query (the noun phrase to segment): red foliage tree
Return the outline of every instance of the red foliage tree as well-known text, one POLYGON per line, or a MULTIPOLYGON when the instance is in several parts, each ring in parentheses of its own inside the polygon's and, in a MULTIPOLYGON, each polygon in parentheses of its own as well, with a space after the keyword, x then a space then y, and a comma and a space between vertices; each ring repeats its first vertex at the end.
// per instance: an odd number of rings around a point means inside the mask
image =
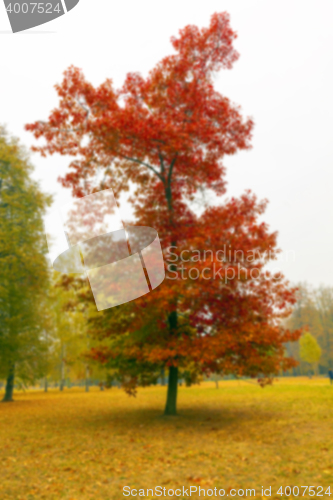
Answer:
POLYGON ((298 337, 282 328, 280 321, 294 302, 294 292, 285 280, 263 272, 264 264, 276 256, 276 235, 269 233, 267 226, 257 221, 266 206, 248 192, 238 200, 233 199, 218 207, 207 208, 200 217, 191 208, 191 203, 199 190, 211 190, 218 195, 225 194, 225 173, 223 157, 249 148, 253 121, 243 119, 238 108, 214 89, 212 75, 223 68, 230 69, 239 56, 232 46, 236 35, 231 29, 227 12, 212 15, 210 26, 201 30, 195 26, 187 26, 171 42, 176 53, 161 60, 145 79, 138 73, 129 73, 122 88, 115 90, 110 79, 95 89, 78 69, 72 66, 65 72, 62 84, 56 86, 60 101, 58 108, 52 111, 47 122, 40 121, 26 126, 38 138, 43 137, 47 143, 34 149, 44 155, 57 153, 74 156, 69 173, 60 180, 65 187, 71 187, 74 196, 80 197, 102 188, 112 187, 117 197, 133 183, 137 189, 131 199, 138 224, 151 226, 158 230, 168 265, 166 281, 157 290, 133 302, 99 314, 95 322, 96 333, 101 337, 115 338, 111 348, 96 349, 93 354, 104 362, 117 361, 119 370, 132 375, 126 379, 128 388, 147 381, 142 374, 163 366, 169 367, 169 381, 165 414, 176 414, 178 368, 191 367, 191 373, 235 373, 241 375, 258 376, 264 384, 279 370, 292 366, 293 360, 285 357, 283 344, 298 337), (190 269, 180 268, 180 254, 193 257, 186 265, 195 264, 197 278, 183 276, 190 269), (207 250, 211 251, 209 259, 202 257, 207 250), (97 181, 99 172, 103 172, 103 178, 97 181))

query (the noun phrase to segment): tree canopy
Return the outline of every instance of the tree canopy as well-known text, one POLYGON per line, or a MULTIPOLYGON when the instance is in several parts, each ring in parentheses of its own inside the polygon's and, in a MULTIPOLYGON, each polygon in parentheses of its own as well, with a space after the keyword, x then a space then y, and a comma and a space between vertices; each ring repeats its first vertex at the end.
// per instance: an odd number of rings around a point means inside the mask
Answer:
POLYGON ((300 356, 303 361, 312 365, 317 365, 320 359, 322 350, 318 344, 316 339, 312 336, 310 332, 305 332, 300 339, 299 343, 300 345, 300 356))

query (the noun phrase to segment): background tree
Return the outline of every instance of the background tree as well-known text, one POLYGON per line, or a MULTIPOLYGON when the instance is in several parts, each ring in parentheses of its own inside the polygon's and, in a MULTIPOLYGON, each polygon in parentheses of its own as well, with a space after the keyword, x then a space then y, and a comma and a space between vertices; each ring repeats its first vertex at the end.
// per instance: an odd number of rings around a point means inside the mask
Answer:
POLYGON ((300 356, 302 360, 311 365, 316 371, 317 365, 320 359, 322 351, 315 338, 311 334, 310 332, 306 332, 299 340, 300 348, 300 356))
MULTIPOLYGON (((176 54, 166 57, 144 78, 136 73, 129 73, 122 88, 115 90, 110 79, 95 89, 79 69, 72 67, 66 70, 62 84, 56 86, 60 102, 47 121, 39 121, 26 127, 38 138, 44 137, 46 144, 35 149, 44 155, 57 153, 74 156, 69 172, 61 181, 64 186, 72 188, 73 195, 78 197, 112 186, 117 197, 134 183, 136 190, 130 201, 133 205, 137 224, 151 226, 158 230, 167 259, 170 246, 178 251, 198 248, 216 251, 230 244, 233 249, 267 252, 274 258, 276 251, 276 239, 258 219, 265 207, 248 193, 239 200, 230 200, 224 206, 209 208, 199 217, 190 207, 197 193, 209 190, 220 196, 225 193, 225 169, 222 162, 224 157, 250 147, 252 120, 243 120, 239 108, 214 89, 212 75, 222 69, 230 69, 239 56, 232 46, 236 35, 230 27, 228 13, 213 14, 209 28, 186 26, 177 38, 170 38, 176 54)), ((215 257, 209 265, 211 280, 168 279, 152 294, 99 315, 94 326, 100 337, 108 338, 113 348, 95 349, 92 354, 108 364, 116 364, 125 385, 130 391, 138 384, 151 383, 164 366, 170 368, 165 413, 171 415, 176 413, 178 369, 195 364, 190 373, 237 373, 260 377, 264 384, 281 367, 292 366, 292 361, 283 357, 283 342, 297 338, 279 327, 279 319, 294 301, 294 293, 283 280, 277 281, 270 275, 257 281, 242 273, 238 279, 227 279, 227 267, 236 269, 241 259, 231 262, 227 255, 222 262, 215 257), (220 278, 214 279, 212 274, 216 265, 221 269, 220 278)), ((269 258, 265 256, 243 264, 250 270, 256 265, 260 271, 269 258)), ((180 271, 176 262, 167 269, 169 278, 180 271)))
MULTIPOLYGON (((315 289, 306 283, 298 283, 297 302, 294 307, 291 315, 286 322, 286 326, 292 330, 303 329, 310 332, 322 349, 322 354, 320 358, 319 367, 320 373, 325 373, 333 367, 333 287, 321 286, 315 289)), ((293 368, 294 375, 302 373, 307 367, 299 356, 299 346, 296 344, 287 344, 288 353, 300 361, 299 367, 293 368)))
POLYGON ((310 330, 315 337, 322 349, 322 354, 320 360, 320 364, 322 368, 322 371, 327 372, 328 370, 333 368, 333 287, 321 286, 314 292, 314 301, 318 316, 318 322, 321 326, 314 331, 310 330))
POLYGON ((45 257, 46 243, 44 239, 42 218, 45 208, 50 202, 50 198, 41 193, 37 184, 30 179, 32 168, 25 153, 16 140, 9 138, 4 129, 0 128, 0 303, 0 375, 7 379, 4 401, 12 401, 15 375, 24 381, 31 381, 41 376, 45 367, 43 355, 47 348, 47 342, 43 336, 45 296, 48 280, 48 269, 45 257))
POLYGON ((49 309, 51 321, 51 326, 50 333, 53 340, 52 347, 52 354, 49 365, 50 369, 50 374, 53 379, 59 381, 59 387, 62 392, 67 382, 71 379, 85 379, 86 390, 89 391, 89 381, 91 369, 91 362, 88 358, 84 357, 84 353, 90 349, 90 341, 87 328, 87 321, 84 311, 85 307, 81 307, 82 303, 78 302, 74 287, 63 286, 63 281, 67 281, 68 277, 54 271, 48 299, 49 309))

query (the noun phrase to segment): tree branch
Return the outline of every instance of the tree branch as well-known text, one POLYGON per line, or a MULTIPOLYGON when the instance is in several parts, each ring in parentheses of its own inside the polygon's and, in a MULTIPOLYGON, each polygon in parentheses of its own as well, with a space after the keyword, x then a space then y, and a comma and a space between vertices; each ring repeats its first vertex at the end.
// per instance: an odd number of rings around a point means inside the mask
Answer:
POLYGON ((172 173, 175 163, 177 159, 178 153, 176 153, 176 154, 170 165, 168 176, 168 185, 170 188, 172 173))
POLYGON ((165 175, 165 169, 164 160, 159 148, 158 149, 158 155, 160 160, 162 176, 163 176, 163 182, 165 185, 165 178, 164 173, 165 175))
POLYGON ((146 167, 149 169, 164 183, 163 178, 152 166, 147 163, 142 161, 135 158, 132 158, 122 154, 118 155, 122 157, 124 157, 123 158, 133 162, 137 163, 146 167))

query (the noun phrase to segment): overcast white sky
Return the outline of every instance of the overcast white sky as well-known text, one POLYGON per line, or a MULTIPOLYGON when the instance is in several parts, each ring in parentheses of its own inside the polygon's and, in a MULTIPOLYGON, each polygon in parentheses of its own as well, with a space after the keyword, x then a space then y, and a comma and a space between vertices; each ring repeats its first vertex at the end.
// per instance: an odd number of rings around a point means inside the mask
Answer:
MULTIPOLYGON (((231 16, 231 26, 239 33, 235 45, 241 56, 232 71, 222 71, 216 80, 216 88, 242 107, 244 115, 253 117, 255 124, 253 149, 226 159, 228 187, 227 196, 238 195, 249 188, 261 198, 268 198, 270 202, 264 219, 279 233, 278 243, 284 253, 279 266, 292 282, 307 281, 315 285, 324 284, 333 286, 333 160, 333 1, 324 1, 210 0, 199 2, 172 0, 166 2, 151 0, 115 2, 108 0, 81 0, 77 7, 61 18, 24 33, 11 34, 4 4, 0 3, 0 121, 28 147, 35 141, 23 128, 25 123, 47 118, 49 111, 58 104, 53 85, 62 80, 62 72, 71 64, 81 67, 89 80, 97 86, 109 76, 120 87, 127 71, 139 71, 144 75, 163 57, 171 52, 170 37, 187 24, 207 26, 212 13, 227 10, 231 16)), ((70 200, 70 193, 55 181, 66 169, 69 160, 63 157, 42 158, 32 154, 32 160, 36 168, 35 174, 45 192, 54 193, 56 203, 70 200)))

